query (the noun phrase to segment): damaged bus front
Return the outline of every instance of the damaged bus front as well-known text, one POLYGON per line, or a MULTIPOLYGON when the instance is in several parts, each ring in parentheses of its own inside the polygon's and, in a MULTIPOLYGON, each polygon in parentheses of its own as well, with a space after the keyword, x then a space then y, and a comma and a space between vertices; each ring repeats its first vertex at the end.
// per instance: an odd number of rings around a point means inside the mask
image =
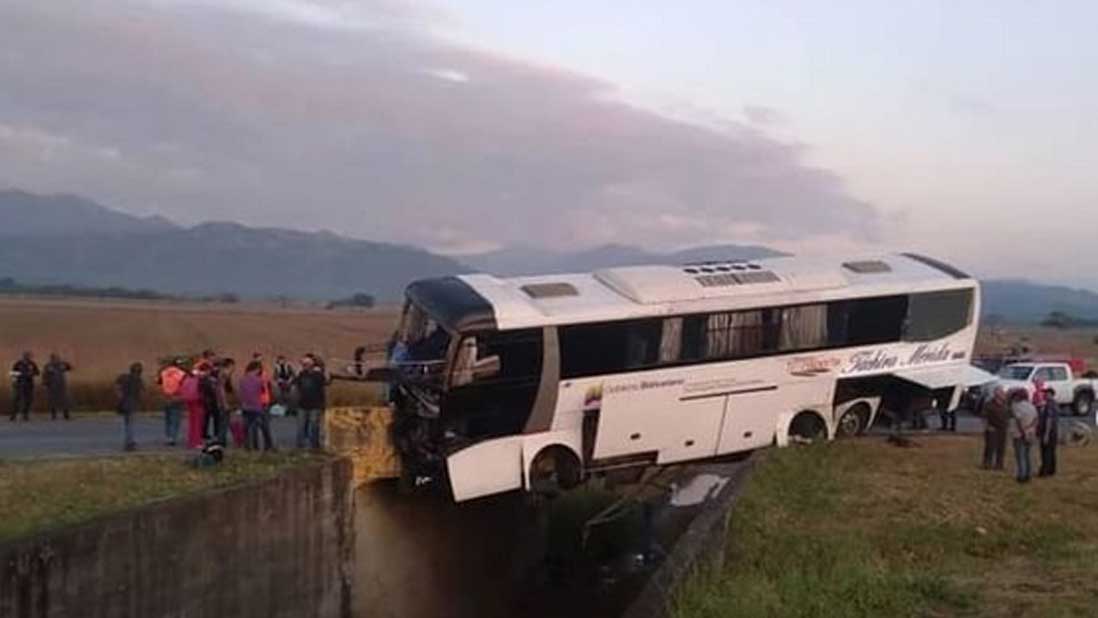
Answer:
POLYGON ((390 400, 396 412, 391 435, 402 462, 406 479, 420 485, 448 485, 456 501, 523 487, 522 437, 540 390, 544 350, 542 328, 499 332, 491 305, 460 278, 446 277, 415 282, 408 287, 399 330, 391 343, 387 367, 379 377, 389 383, 390 400))

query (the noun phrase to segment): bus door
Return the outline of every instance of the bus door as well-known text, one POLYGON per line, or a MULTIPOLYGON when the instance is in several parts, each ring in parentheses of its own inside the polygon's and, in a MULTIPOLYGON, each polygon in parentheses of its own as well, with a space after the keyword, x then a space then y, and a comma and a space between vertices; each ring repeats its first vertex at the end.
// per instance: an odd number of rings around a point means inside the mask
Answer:
POLYGON ((757 448, 768 445, 772 442, 777 420, 777 411, 781 409, 780 402, 781 394, 777 385, 762 385, 746 387, 728 393, 717 450, 717 454, 724 454, 757 448))

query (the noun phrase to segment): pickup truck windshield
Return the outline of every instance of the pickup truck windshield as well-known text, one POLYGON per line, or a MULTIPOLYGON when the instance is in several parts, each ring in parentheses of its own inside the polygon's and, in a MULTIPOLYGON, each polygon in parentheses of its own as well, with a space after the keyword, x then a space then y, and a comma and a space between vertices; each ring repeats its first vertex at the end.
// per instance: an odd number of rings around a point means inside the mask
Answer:
POLYGON ((1029 380, 1034 370, 1033 365, 1011 365, 1003 368, 998 374, 1000 378, 1017 381, 1025 381, 1029 380))

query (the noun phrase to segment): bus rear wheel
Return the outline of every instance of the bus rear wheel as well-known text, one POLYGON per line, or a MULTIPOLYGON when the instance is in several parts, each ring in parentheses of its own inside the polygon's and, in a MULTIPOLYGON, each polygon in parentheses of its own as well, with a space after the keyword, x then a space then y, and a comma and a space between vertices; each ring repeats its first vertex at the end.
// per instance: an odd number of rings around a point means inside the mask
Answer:
POLYGON ((868 404, 862 403, 853 406, 845 412, 839 420, 836 429, 836 437, 845 438, 855 437, 862 434, 866 430, 871 411, 868 404))
POLYGON ((574 488, 581 484, 583 475, 581 463, 576 455, 566 448, 558 446, 554 446, 541 450, 531 464, 530 475, 530 488, 533 493, 544 495, 554 495, 574 488))
POLYGON ((790 443, 799 444, 807 444, 827 439, 827 428, 825 423, 819 415, 813 412, 802 412, 795 416, 790 424, 788 432, 790 443))

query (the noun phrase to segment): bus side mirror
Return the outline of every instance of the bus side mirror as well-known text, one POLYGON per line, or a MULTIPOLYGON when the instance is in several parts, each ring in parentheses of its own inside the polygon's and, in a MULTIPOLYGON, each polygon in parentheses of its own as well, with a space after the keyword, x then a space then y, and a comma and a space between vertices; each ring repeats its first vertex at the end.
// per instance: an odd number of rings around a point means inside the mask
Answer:
POLYGON ((492 355, 476 361, 473 368, 473 375, 478 379, 493 377, 499 374, 501 370, 501 361, 499 355, 492 355))

